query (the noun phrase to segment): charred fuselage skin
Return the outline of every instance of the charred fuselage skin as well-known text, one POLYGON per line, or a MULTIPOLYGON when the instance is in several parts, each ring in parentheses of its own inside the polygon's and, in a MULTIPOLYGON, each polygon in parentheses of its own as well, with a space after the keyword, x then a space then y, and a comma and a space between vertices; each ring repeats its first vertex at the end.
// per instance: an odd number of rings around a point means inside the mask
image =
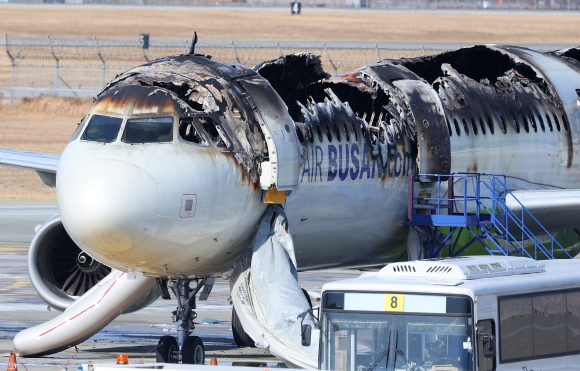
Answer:
MULTIPOLYGON (((266 188, 261 180, 264 165, 275 158, 270 133, 261 124, 266 113, 280 121, 284 138, 297 146, 301 158, 294 164, 298 182, 288 189, 285 206, 300 269, 385 262, 398 259, 405 251, 404 238, 408 232, 398 224, 406 219, 409 177, 417 173, 484 172, 508 174, 513 185, 561 188, 579 188, 578 156, 574 147, 579 142, 576 124, 580 122, 575 87, 580 87, 578 62, 557 54, 544 54, 521 48, 478 46, 436 56, 397 61, 387 60, 341 76, 331 77, 322 70, 318 57, 300 54, 265 63, 251 70, 239 65, 224 65, 198 55, 183 55, 155 61, 122 74, 103 90, 60 159, 57 182, 57 198, 63 225, 75 243, 99 261, 124 271, 139 271, 152 276, 207 276, 231 267, 251 241, 267 205, 262 202, 266 188), (160 143, 128 143, 122 139, 128 118, 173 117, 174 127, 171 141, 160 143), (83 131, 94 114, 124 119, 117 138, 109 144, 83 139, 83 131), (268 113, 261 111, 269 98, 249 95, 248 83, 272 89, 272 99, 282 99, 288 108, 268 113), (489 67, 468 64, 479 58, 488 62, 489 67)), ((284 161, 278 150, 278 165, 284 161)))

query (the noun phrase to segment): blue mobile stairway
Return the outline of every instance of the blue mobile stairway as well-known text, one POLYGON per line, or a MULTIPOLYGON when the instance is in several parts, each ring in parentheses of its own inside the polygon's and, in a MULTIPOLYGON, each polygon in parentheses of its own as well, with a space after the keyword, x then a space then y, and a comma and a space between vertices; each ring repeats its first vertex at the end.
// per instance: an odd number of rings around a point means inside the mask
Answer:
POLYGON ((507 188, 505 175, 470 173, 457 173, 453 174, 421 174, 409 178, 409 192, 408 221, 401 224, 420 228, 428 258, 440 257, 443 251, 448 246, 448 256, 457 256, 476 242, 481 243, 490 254, 519 255, 536 259, 555 259, 555 251, 562 250, 565 257, 573 258, 564 248, 533 216, 520 202, 522 209, 517 215, 506 206, 506 196, 509 194, 517 200, 514 194, 507 188), (524 216, 530 224, 530 220, 537 224, 544 233, 542 240, 533 234, 524 223, 524 216), (465 243, 458 243, 464 229, 470 233, 469 241, 465 243))

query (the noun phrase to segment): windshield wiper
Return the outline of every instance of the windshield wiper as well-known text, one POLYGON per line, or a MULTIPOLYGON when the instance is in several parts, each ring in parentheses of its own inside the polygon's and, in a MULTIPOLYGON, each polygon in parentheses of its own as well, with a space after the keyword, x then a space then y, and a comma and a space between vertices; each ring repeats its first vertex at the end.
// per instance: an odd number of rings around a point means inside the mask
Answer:
POLYGON ((415 363, 410 362, 405 355, 402 350, 401 350, 397 348, 395 350, 395 356, 398 354, 402 357, 405 363, 406 367, 406 369, 410 371, 414 371, 423 369, 424 370, 422 367, 420 367, 415 363))
POLYGON ((364 371, 372 371, 378 364, 382 358, 387 354, 387 358, 386 363, 387 363, 386 367, 388 366, 388 362, 389 356, 388 358, 390 348, 391 336, 391 330, 389 333, 389 340, 386 348, 383 349, 371 363, 370 366, 364 371))

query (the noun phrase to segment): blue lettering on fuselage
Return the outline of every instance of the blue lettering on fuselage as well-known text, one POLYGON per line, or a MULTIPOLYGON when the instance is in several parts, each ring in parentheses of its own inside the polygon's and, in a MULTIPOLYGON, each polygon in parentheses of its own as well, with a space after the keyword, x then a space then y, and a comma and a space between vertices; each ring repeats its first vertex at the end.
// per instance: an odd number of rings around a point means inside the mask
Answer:
POLYGON ((325 148, 319 145, 310 146, 306 151, 307 157, 302 169, 301 182, 319 182, 324 181, 329 182, 338 181, 342 182, 349 178, 353 180, 369 179, 377 177, 382 179, 384 171, 387 177, 395 177, 406 176, 412 163, 411 158, 411 154, 408 152, 402 153, 397 151, 386 163, 386 167, 383 166, 380 155, 374 158, 370 156, 370 152, 368 147, 365 143, 361 149, 357 143, 349 144, 330 144, 325 148), (327 174, 323 178, 323 171, 327 174))

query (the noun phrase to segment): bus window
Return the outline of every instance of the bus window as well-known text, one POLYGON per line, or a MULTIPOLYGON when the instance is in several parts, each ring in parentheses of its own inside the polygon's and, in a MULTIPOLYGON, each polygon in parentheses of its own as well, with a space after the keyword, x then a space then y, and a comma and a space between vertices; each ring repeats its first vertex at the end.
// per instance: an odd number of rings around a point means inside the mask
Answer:
POLYGON ((500 358, 502 362, 508 362, 520 359, 527 359, 533 357, 533 332, 532 299, 530 296, 510 299, 502 299, 499 301, 500 305, 500 358))
POLYGON ((533 296, 533 317, 534 339, 533 341, 535 357, 548 356, 565 352, 567 349, 567 337, 566 296, 565 292, 557 294, 553 294, 537 296, 533 296))
POLYGON ((477 357, 478 371, 495 371, 495 361, 496 357, 489 357, 484 354, 484 347, 490 346, 486 342, 492 341, 493 342, 492 346, 495 347, 495 325, 493 320, 482 320, 477 323, 476 329, 477 333, 477 357))
POLYGON ((580 291, 576 291, 574 292, 569 292, 567 295, 567 316, 568 338, 568 352, 580 352, 580 291))

